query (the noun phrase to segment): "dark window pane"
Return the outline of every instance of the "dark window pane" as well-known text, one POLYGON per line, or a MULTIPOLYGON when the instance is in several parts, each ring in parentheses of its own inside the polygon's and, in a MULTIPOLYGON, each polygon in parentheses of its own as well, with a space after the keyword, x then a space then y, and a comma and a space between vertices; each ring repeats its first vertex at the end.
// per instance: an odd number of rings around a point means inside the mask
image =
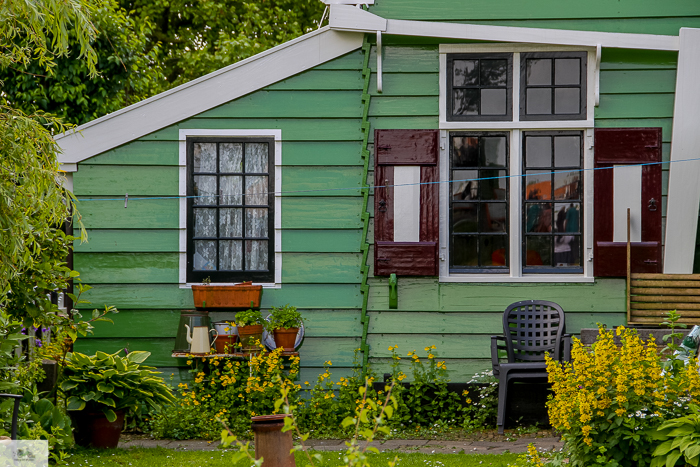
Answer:
POLYGON ((478 203, 456 203, 452 205, 452 211, 453 232, 458 232, 462 233, 467 232, 478 232, 478 203))
POLYGON ((507 266, 507 261, 506 250, 507 244, 507 236, 482 236, 480 239, 480 252, 481 266, 507 266))
POLYGON ((238 205, 242 204, 242 176, 221 176, 219 179, 219 204, 224 205, 238 205))
POLYGON ((481 89, 481 115, 506 115, 507 111, 506 106, 506 89, 481 89))
POLYGON ((245 146, 245 171, 249 173, 268 173, 268 143, 247 143, 245 146))
POLYGON ((219 210, 219 236, 224 238, 229 237, 242 237, 243 235, 242 218, 243 220, 242 209, 236 208, 223 208, 219 210))
POLYGON ((267 191, 268 177, 266 176, 246 176, 246 188, 245 205, 267 205, 268 195, 267 191))
POLYGON ((573 199, 580 200, 580 180, 581 176, 579 171, 559 171, 554 173, 554 198, 558 200, 573 199))
POLYGON ((194 237, 216 237, 217 233, 216 219, 217 209, 205 209, 199 208, 194 210, 194 237))
POLYGON ((243 143, 221 143, 219 146, 220 155, 219 166, 219 171, 225 173, 238 172, 242 172, 243 143))
POLYGON ((555 85, 576 85, 580 84, 580 59, 576 58, 577 59, 555 59, 555 85))
POLYGON ((526 236, 526 245, 525 266, 552 266, 551 255, 551 248, 552 236, 526 236))
POLYGON ((508 64, 507 60, 481 60, 481 86, 506 86, 507 82, 507 68, 508 64))
POLYGON ((217 202, 217 194, 216 190, 217 176, 194 176, 193 190, 194 200, 193 199, 195 205, 215 205, 217 202))
POLYGON ((528 136, 525 139, 525 149, 526 167, 550 167, 552 163, 552 159, 551 154, 552 150, 551 145, 551 137, 547 136, 538 137, 528 136))
POLYGON ((453 138, 453 159, 452 161, 453 167, 474 167, 478 166, 479 160, 478 161, 479 149, 479 138, 475 137, 470 137, 458 136, 453 138))
POLYGON ((551 73, 552 59, 528 59, 526 64, 527 68, 526 70, 527 76, 527 85, 551 85, 551 73))
POLYGON ((501 136, 497 137, 481 137, 481 165, 489 167, 506 167, 506 146, 507 142, 505 136, 501 136))
POLYGON ((552 231, 552 208, 551 203, 526 203, 526 232, 529 233, 535 232, 540 233, 547 233, 552 231))
POLYGON ((581 140, 580 136, 556 136, 554 139, 554 145, 555 155, 554 162, 556 167, 580 167, 581 163, 581 140))
POLYGON ((246 222, 245 231, 245 237, 268 237, 268 212, 267 208, 246 208, 245 224, 246 222))
POLYGON ((580 113, 580 88, 555 88, 555 114, 576 114, 580 113))
POLYGON ((193 143, 193 171, 196 173, 200 172, 209 173, 216 173, 216 143, 193 143))
POLYGON ((528 200, 540 200, 551 199, 551 175, 548 169, 536 170, 526 171, 525 183, 526 189, 526 194, 525 198, 528 200))
POLYGON ((551 106, 552 92, 551 88, 528 88, 526 96, 526 113, 531 115, 552 114, 551 106))
POLYGON ((247 240, 245 243, 245 270, 251 270, 264 271, 268 269, 268 242, 265 240, 247 240))
POLYGON ((451 261, 454 266, 469 266, 474 267, 478 266, 478 262, 477 247, 478 237, 474 236, 453 236, 453 248, 451 256, 451 261))
POLYGON ((481 205, 481 232, 506 232, 507 230, 506 224, 507 220, 506 203, 485 203, 481 205))
POLYGON ((453 110, 453 115, 479 115, 479 89, 474 89, 455 89, 453 92, 454 97, 453 110))
POLYGON ((506 170, 481 170, 481 176, 482 180, 480 181, 481 191, 480 196, 482 200, 506 200, 506 187, 507 185, 506 170))
POLYGON ((476 180, 479 178, 479 170, 454 170, 452 176, 452 183, 451 183, 454 200, 475 200, 479 198, 478 189, 479 181, 476 180))
POLYGON ((204 241, 194 240, 193 268, 195 270, 216 270, 216 241, 204 241))
POLYGON ((554 265, 559 267, 574 266, 580 266, 580 261, 578 251, 578 236, 557 236, 559 235, 553 237, 554 246, 554 265))
POLYGON ((242 270, 242 241, 224 241, 219 241, 219 269, 231 271, 238 270, 242 270))
POLYGON ((556 215, 555 226, 555 232, 580 233, 580 203, 556 203, 555 206, 556 215))
POLYGON ((461 86, 478 85, 478 60, 454 60, 453 63, 454 70, 453 81, 453 86, 461 86))

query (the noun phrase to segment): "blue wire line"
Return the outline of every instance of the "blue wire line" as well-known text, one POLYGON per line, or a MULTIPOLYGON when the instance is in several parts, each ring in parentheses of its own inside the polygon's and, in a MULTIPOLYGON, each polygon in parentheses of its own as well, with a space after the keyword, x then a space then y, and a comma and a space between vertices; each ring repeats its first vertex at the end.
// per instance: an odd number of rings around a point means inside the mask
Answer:
MULTIPOLYGON (((454 180, 444 180, 433 182, 424 182, 394 185, 378 185, 366 187, 350 187, 307 190, 286 191, 274 192, 271 194, 278 195, 304 193, 309 193, 371 189, 396 187, 429 185, 434 184, 492 180, 497 179, 508 179, 516 177, 528 177, 540 175, 550 175, 554 173, 561 174, 565 173, 582 172, 613 169, 615 166, 607 166, 584 169, 561 170, 524 174, 454 180)), ((228 194, 224 195, 192 196, 136 197, 129 197, 128 201, 143 200, 191 199, 216 198, 223 196, 246 196, 245 192, 235 195, 228 194)), ((692 158, 683 160, 654 162, 635 164, 624 164, 623 167, 640 167, 683 162, 696 161, 700 160, 700 158, 692 158)), ((76 198, 79 202, 88 201, 125 201, 124 197, 120 198, 76 198)), ((269 195, 268 191, 261 193, 255 193, 250 196, 269 195)), ((486 170, 504 170, 505 168, 492 167, 486 170)), ((470 170, 470 168, 459 168, 459 169, 470 170)), ((480 169, 485 170, 482 166, 480 169)))

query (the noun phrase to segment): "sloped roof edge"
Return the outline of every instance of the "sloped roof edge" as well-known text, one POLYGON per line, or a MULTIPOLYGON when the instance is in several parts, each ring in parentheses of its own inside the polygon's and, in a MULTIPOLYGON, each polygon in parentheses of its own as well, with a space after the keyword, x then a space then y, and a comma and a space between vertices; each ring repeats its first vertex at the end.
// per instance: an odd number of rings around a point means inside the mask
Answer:
POLYGON ((362 47, 364 33, 358 32, 343 32, 332 30, 327 26, 320 29, 157 95, 84 124, 55 138, 62 152, 58 157, 60 163, 67 169, 74 169, 74 164, 163 128, 292 76, 362 47))

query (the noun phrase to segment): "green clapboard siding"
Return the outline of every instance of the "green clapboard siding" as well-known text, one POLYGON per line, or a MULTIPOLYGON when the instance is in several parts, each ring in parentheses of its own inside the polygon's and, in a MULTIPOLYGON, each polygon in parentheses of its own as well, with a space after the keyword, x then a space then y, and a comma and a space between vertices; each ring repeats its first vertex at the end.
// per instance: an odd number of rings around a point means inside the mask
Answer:
POLYGON ((296 165, 307 166, 341 166, 362 165, 361 154, 361 143, 358 141, 334 141, 332 142, 283 142, 282 147, 282 164, 285 166, 292 166, 296 165))
MULTIPOLYGON (((399 46, 383 46, 382 69, 384 73, 439 73, 439 60, 438 47, 435 45, 421 45, 408 48, 399 46)), ((371 69, 376 69, 376 47, 372 47, 369 60, 371 69)), ((376 84, 374 88, 376 91, 376 84)))
POLYGON ((314 91, 321 90, 327 91, 336 90, 350 90, 361 91, 363 87, 363 81, 360 70, 337 71, 314 69, 284 80, 274 84, 265 88, 267 90, 279 91, 284 90, 295 90, 299 91, 308 90, 314 91))
POLYGON ((670 93, 663 94, 602 94, 600 97, 600 106, 595 108, 595 118, 603 118, 611 119, 644 117, 645 118, 672 118, 673 114, 674 94, 670 93))
POLYGON ((610 70, 632 70, 641 69, 645 70, 658 69, 677 69, 678 53, 670 51, 636 50, 630 49, 603 48, 601 58, 601 71, 610 70))
POLYGON ((476 335, 478 334, 468 336, 455 334, 427 334, 418 329, 407 327, 404 334, 369 334, 367 340, 369 345, 372 358, 391 358, 391 353, 387 348, 397 345, 403 356, 409 351, 414 350, 418 351, 419 357, 423 357, 427 354, 423 350, 426 346, 436 345, 435 353, 440 359, 451 358, 490 358, 490 335, 476 335))
MULTIPOLYGON (((89 300, 92 304, 80 305, 81 309, 102 308, 106 305, 113 305, 120 309, 148 309, 155 310, 190 309, 194 308, 191 289, 187 288, 181 288, 175 284, 117 284, 111 285, 99 284, 83 294, 84 299, 89 300)), ((358 284, 286 284, 279 289, 267 288, 263 290, 261 307, 266 308, 290 303, 300 308, 317 309, 355 309, 361 307, 362 298, 358 284)))
POLYGON ((282 229, 354 229, 361 228, 360 214, 362 206, 362 198, 299 198, 287 197, 282 199, 282 229))
POLYGON ((178 283, 179 253, 74 253, 74 268, 80 272, 83 281, 92 285, 103 284, 178 283))
POLYGON ((309 230, 286 230, 282 236, 282 252, 359 252, 361 236, 362 230, 323 230, 319 231, 309 230))
POLYGON ((292 167, 286 166, 282 170, 282 195, 286 197, 301 196, 361 196, 360 190, 363 171, 362 166, 340 167, 296 166, 292 167))
POLYGON ((89 164, 126 165, 155 165, 177 166, 179 162, 179 150, 177 142, 159 141, 134 141, 91 158, 85 162, 89 164))
POLYGON ((87 229, 177 229, 179 225, 178 215, 179 199, 129 199, 127 208, 125 210, 123 199, 87 200, 78 203, 78 210, 87 229))
POLYGON ((607 70, 600 73, 600 86, 601 94, 626 94, 671 93, 675 92, 676 78, 676 70, 607 70))
POLYGON ((360 270, 362 255, 358 253, 284 253, 283 260, 282 283, 361 283, 360 270))
POLYGON ((662 127, 662 141, 665 143, 671 143, 672 118, 625 118, 609 119, 597 118, 594 125, 598 128, 618 128, 641 127, 662 127))
POLYGON ((362 109, 359 91, 258 91, 197 115, 201 118, 325 118, 354 117, 361 115, 362 109))
MULTIPOLYGON (((470 381, 475 374, 485 371, 490 371, 492 367, 490 359, 452 359, 439 356, 439 361, 444 361, 447 368, 449 378, 451 382, 462 383, 470 381)), ((392 372, 391 360, 384 358, 371 358, 369 362, 370 366, 381 381, 383 374, 392 372)), ((406 356, 399 364, 399 369, 407 375, 406 382, 414 381, 414 379, 408 357, 404 351, 401 357, 406 356)))
MULTIPOLYGON (((418 116, 412 117, 373 117, 369 119, 372 129, 438 129, 438 117, 437 115, 433 117, 418 116)), ((371 132, 370 141, 372 144, 374 141, 373 132, 371 132)))
POLYGON ((127 193, 131 196, 178 196, 178 167, 148 166, 139 166, 135 168, 127 165, 102 165, 80 164, 78 172, 73 174, 74 194, 79 197, 94 196, 107 196, 114 195, 123 196, 127 193))
POLYGON ((410 97, 372 97, 370 105, 369 115, 372 117, 391 116, 439 116, 439 101, 434 96, 426 97, 418 97, 412 96, 410 97))
POLYGON ((134 252, 178 252, 179 246, 179 230, 115 230, 111 229, 105 230, 99 230, 87 229, 88 241, 82 243, 77 240, 74 244, 74 252, 79 253, 101 253, 134 252))
POLYGON ((363 67, 363 60, 364 58, 361 50, 356 50, 345 55, 322 64, 314 68, 316 70, 361 70, 363 67))
POLYGON ((377 92, 376 79, 376 73, 372 74, 369 87, 369 91, 372 97, 371 105, 377 96, 434 96, 436 99, 439 94, 439 74, 432 72, 428 73, 383 73, 383 85, 381 94, 377 92))

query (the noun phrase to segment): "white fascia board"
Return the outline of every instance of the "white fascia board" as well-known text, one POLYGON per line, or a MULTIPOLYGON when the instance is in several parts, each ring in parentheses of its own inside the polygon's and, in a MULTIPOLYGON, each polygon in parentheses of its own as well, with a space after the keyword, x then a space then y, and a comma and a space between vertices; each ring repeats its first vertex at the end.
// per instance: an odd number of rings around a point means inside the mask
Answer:
POLYGON ((700 152, 700 133, 697 126, 700 121, 700 88, 697 83, 697 78, 700 74, 700 29, 681 28, 673 119, 669 182, 667 201, 667 210, 664 259, 664 274, 692 274, 698 218, 698 210, 700 206, 700 160, 696 160, 700 152))
POLYGON ((359 32, 338 32, 325 27, 281 45, 130 106, 82 125, 72 131, 58 135, 55 139, 60 147, 59 162, 63 164, 74 164, 225 103, 302 72, 357 49, 361 48, 364 34, 359 32))
POLYGON ((323 4, 330 5, 374 5, 374 0, 321 0, 323 4))
POLYGON ((340 4, 333 4, 330 6, 329 27, 334 30, 351 31, 374 32, 379 31, 383 32, 387 30, 387 20, 359 8, 340 4))

